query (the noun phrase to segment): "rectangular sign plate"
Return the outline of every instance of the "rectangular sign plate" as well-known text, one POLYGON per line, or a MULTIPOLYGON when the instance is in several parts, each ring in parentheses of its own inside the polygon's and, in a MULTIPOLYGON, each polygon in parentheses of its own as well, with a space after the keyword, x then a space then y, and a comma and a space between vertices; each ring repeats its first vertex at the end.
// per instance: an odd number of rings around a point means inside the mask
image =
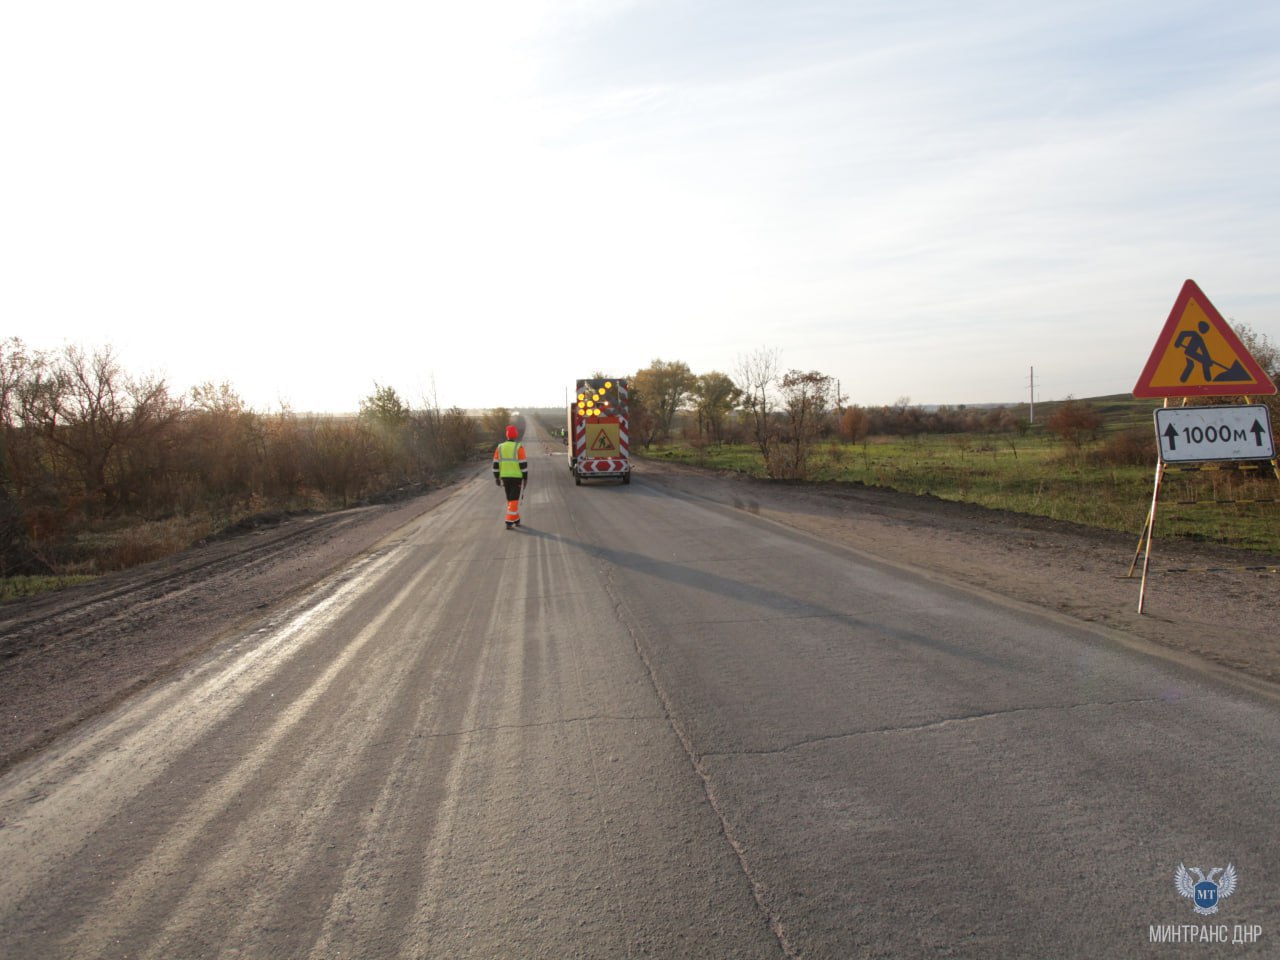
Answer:
POLYGON ((1275 458, 1275 447, 1268 407, 1264 405, 1242 405, 1177 407, 1160 408, 1155 411, 1155 424, 1161 459, 1165 462, 1224 461, 1270 459, 1275 458))

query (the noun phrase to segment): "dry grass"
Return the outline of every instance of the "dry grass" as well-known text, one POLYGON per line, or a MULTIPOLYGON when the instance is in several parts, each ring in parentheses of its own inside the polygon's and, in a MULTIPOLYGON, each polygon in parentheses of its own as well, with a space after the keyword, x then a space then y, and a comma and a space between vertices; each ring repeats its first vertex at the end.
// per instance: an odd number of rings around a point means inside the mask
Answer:
POLYGON ((63 576, 94 575, 128 568, 168 557, 211 535, 219 527, 213 517, 196 515, 175 517, 157 521, 141 521, 126 525, 115 525, 85 533, 77 538, 70 556, 62 563, 57 564, 57 574, 63 576))

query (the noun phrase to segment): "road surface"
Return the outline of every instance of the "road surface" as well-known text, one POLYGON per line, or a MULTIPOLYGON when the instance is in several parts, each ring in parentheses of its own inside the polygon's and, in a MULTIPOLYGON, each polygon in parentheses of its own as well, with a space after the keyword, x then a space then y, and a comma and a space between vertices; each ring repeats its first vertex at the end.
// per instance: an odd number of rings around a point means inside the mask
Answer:
POLYGON ((1130 650, 1078 625, 934 580, 679 492, 654 478, 573 486, 559 443, 530 441, 533 473, 521 531, 503 529, 503 498, 485 472, 344 573, 165 682, 69 735, 0 780, 0 956, 7 958, 727 957, 1080 957, 1160 954, 1152 938, 1240 932, 1247 942, 1204 945, 1235 956, 1274 955, 1280 935, 1280 717, 1275 700, 1130 650), (1173 885, 1179 863, 1208 872, 1233 864, 1239 882, 1214 915, 1199 916, 1173 885))

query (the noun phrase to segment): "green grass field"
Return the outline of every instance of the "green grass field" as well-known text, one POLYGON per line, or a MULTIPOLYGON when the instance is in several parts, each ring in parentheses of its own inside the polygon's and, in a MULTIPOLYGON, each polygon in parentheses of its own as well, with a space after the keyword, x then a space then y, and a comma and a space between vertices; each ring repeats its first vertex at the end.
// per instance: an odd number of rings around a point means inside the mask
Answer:
MULTIPOLYGON (((925 435, 909 438, 870 437, 864 442, 827 441, 815 447, 809 480, 857 483, 1132 533, 1136 542, 1144 526, 1153 491, 1155 463, 1154 444, 1148 462, 1114 463, 1112 438, 1154 438, 1152 402, 1119 397, 1091 401, 1105 419, 1098 440, 1074 450, 1036 425, 1024 435, 925 435)), ((1166 470, 1154 532, 1157 538, 1179 537, 1280 554, 1280 503, 1275 503, 1280 485, 1268 463, 1261 469, 1166 470)), ((764 477, 763 463, 758 451, 747 445, 712 446, 700 451, 689 444, 672 444, 640 451, 642 455, 764 477)))

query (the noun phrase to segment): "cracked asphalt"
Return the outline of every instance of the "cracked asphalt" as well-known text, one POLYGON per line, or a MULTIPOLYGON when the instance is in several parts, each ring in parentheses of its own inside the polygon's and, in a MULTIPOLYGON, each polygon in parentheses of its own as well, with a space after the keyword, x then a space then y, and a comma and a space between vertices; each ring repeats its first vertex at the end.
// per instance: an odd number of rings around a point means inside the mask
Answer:
POLYGON ((572 485, 558 445, 536 444, 524 530, 503 530, 501 495, 480 475, 361 560, 228 638, 174 675, 79 727, 0 777, 0 932, 6 957, 1093 957, 1143 954, 1152 925, 1201 923, 1171 881, 1178 863, 1236 867, 1241 880, 1220 921, 1261 925, 1264 939, 1231 954, 1268 956, 1280 931, 1280 845, 1274 829, 1280 792, 1280 713, 1272 696, 1120 642, 1106 630, 938 578, 918 575, 640 473, 633 484, 572 485))

